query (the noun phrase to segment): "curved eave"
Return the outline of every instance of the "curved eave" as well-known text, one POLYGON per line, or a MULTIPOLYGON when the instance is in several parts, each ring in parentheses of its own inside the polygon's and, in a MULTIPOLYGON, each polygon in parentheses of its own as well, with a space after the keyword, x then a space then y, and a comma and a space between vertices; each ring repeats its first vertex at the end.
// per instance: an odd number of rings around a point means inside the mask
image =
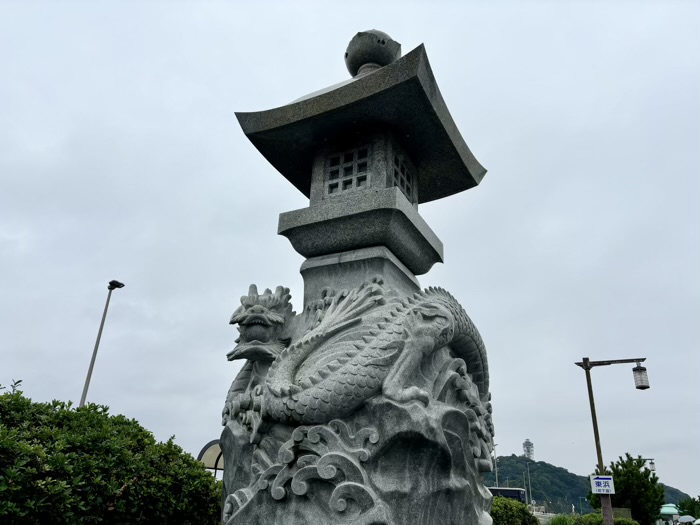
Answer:
POLYGON ((428 202, 466 190, 479 184, 486 172, 470 151, 453 120, 441 95, 430 67, 424 46, 421 45, 397 61, 372 73, 310 98, 305 98, 282 107, 259 112, 235 113, 246 136, 271 164, 300 191, 308 197, 310 192, 311 168, 314 154, 323 142, 339 135, 381 124, 392 128, 413 161, 417 169, 419 202, 428 202))

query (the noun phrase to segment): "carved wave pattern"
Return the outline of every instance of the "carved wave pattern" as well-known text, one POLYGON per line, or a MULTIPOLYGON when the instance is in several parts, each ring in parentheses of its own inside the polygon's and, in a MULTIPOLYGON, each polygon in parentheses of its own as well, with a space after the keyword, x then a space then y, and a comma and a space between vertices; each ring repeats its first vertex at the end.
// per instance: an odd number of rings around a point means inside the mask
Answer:
POLYGON ((489 394, 483 402, 480 396, 478 388, 469 375, 467 365, 463 359, 453 357, 446 351, 434 355, 433 364, 437 366, 432 391, 434 400, 457 408, 465 414, 469 423, 469 437, 471 452, 476 462, 477 469, 481 472, 489 472, 493 469, 492 456, 494 428, 492 418, 492 407, 489 394))
POLYGON ((335 522, 351 525, 366 525, 379 522, 388 522, 388 508, 371 487, 363 465, 370 457, 369 445, 379 442, 379 433, 373 428, 364 428, 353 434, 347 424, 339 420, 333 420, 324 425, 297 427, 289 440, 280 447, 276 464, 270 466, 248 487, 237 491, 227 497, 224 510, 224 523, 233 523, 236 516, 251 502, 258 492, 270 490, 271 498, 279 501, 289 497, 307 495, 312 488, 312 482, 317 481, 329 483, 334 487, 327 503, 330 511, 337 514, 335 522))

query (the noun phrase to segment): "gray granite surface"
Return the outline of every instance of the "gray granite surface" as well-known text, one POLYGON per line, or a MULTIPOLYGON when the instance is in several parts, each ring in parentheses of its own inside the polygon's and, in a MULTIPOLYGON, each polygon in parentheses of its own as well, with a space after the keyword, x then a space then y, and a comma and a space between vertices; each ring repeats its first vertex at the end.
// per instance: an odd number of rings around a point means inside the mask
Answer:
POLYGON ((353 77, 364 74, 362 72, 370 72, 390 64, 399 59, 401 55, 401 45, 395 41, 386 33, 376 30, 359 32, 351 39, 345 53, 345 60, 348 70, 353 77))
POLYGON ((381 190, 348 194, 346 198, 338 198, 318 206, 282 213, 279 220, 278 233, 288 238, 297 252, 306 257, 313 257, 374 246, 387 246, 398 259, 416 275, 425 274, 437 262, 442 262, 443 247, 441 242, 397 187, 381 190))
POLYGON ((453 120, 441 95, 429 64, 425 50, 422 45, 395 62, 324 93, 279 108, 257 112, 236 114, 244 133, 265 158, 302 193, 309 197, 311 168, 318 145, 350 131, 380 124, 388 125, 398 133, 405 149, 411 151, 413 160, 418 168, 419 202, 429 202, 476 186, 486 173, 469 149, 453 120))
POLYGON ((460 524, 489 525, 491 495, 482 483, 482 473, 492 469, 493 433, 486 352, 481 337, 462 307, 445 290, 433 289, 406 294, 386 285, 379 276, 359 286, 343 290, 326 288, 297 315, 292 312, 288 290, 281 287, 259 294, 253 287, 232 317, 242 333, 229 359, 247 359, 228 394, 223 414, 221 445, 224 456, 224 524, 308 524, 419 525, 460 524))
POLYGON ((477 185, 486 172, 468 150, 442 99, 422 46, 400 59, 400 46, 384 33, 374 30, 357 33, 347 48, 346 62, 354 79, 270 111, 236 114, 246 135, 260 152, 310 200, 309 207, 280 214, 278 233, 287 237, 296 251, 307 258, 300 269, 305 283, 301 312, 293 311, 289 288, 260 291, 253 285, 231 317, 240 334, 227 359, 245 361, 229 390, 222 414, 223 431, 220 444, 224 458, 224 524, 229 525, 465 525, 490 525, 491 493, 483 486, 482 473, 492 470, 493 430, 487 354, 481 336, 460 303, 442 288, 420 289, 417 278, 443 259, 443 245, 418 213, 419 204, 454 194, 477 185))
POLYGON ((374 246, 368 248, 364 248, 307 259, 302 265, 300 271, 304 281, 304 304, 310 304, 327 289, 351 289, 369 281, 376 276, 381 275, 386 286, 402 294, 409 295, 420 290, 420 286, 418 280, 411 271, 402 264, 390 250, 383 246, 374 246))

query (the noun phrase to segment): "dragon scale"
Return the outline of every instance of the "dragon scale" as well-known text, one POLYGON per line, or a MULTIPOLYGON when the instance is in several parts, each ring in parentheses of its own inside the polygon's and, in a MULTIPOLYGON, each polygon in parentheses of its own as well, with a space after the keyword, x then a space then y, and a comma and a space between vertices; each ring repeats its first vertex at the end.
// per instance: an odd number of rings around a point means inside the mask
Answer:
MULTIPOLYGON (((330 307, 318 326, 280 353, 270 367, 262 394, 262 412, 264 417, 283 422, 307 424, 325 423, 334 418, 344 417, 359 409, 366 401, 382 392, 383 384, 402 352, 416 351, 410 347, 412 319, 423 311, 441 310, 450 314, 441 316, 449 320, 444 338, 434 342, 427 351, 431 352, 448 345, 458 359, 463 359, 483 402, 488 397, 488 373, 485 347, 477 330, 465 311, 449 293, 439 288, 430 288, 400 300, 385 302, 380 287, 368 287, 356 302, 363 306, 334 315, 330 307), (333 344, 339 349, 310 375, 298 374, 306 361, 315 359, 315 353, 321 352, 333 344)), ((333 305, 340 311, 352 297, 345 297, 333 305)))

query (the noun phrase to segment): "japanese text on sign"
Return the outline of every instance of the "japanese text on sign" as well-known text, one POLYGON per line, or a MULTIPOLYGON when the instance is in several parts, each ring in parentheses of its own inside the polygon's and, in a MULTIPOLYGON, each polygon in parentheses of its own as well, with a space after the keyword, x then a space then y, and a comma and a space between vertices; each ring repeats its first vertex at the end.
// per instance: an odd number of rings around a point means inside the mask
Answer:
POLYGON ((597 494, 615 494, 614 485, 612 476, 590 475, 591 485, 591 489, 592 493, 597 494))

